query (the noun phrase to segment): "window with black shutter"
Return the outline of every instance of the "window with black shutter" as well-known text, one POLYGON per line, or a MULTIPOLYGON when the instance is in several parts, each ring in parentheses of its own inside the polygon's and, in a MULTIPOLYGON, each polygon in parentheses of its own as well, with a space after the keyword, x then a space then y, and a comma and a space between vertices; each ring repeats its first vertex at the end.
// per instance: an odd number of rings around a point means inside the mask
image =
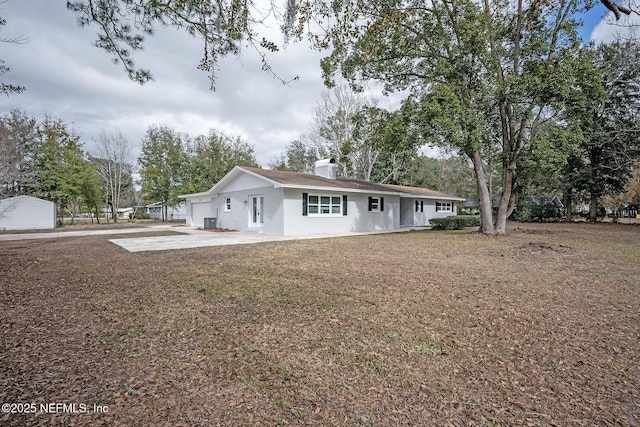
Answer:
POLYGON ((303 216, 328 216, 347 215, 343 209, 343 203, 346 210, 346 196, 323 194, 313 194, 303 193, 303 216))
POLYGON ((375 212, 379 212, 384 210, 383 203, 384 203, 383 198, 372 197, 368 197, 368 211, 375 212))

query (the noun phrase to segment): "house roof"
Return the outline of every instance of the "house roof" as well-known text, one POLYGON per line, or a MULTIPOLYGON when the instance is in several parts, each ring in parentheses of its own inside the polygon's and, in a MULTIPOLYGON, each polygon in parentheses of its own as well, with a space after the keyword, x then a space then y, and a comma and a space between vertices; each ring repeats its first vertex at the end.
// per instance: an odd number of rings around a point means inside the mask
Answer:
POLYGON ((339 177, 335 179, 326 178, 321 176, 287 171, 269 170, 251 167, 241 167, 244 169, 288 187, 325 187, 350 190, 356 190, 387 193, 390 192, 397 192, 396 190, 390 189, 382 185, 362 180, 339 177))
POLYGON ((399 192, 414 196, 420 196, 432 198, 440 198, 453 199, 462 201, 464 199, 441 192, 425 188, 420 187, 416 187, 396 185, 386 184, 381 185, 399 192))
POLYGON ((339 177, 335 179, 326 178, 318 175, 276 170, 272 170, 242 166, 236 166, 232 171, 207 192, 185 195, 179 197, 193 197, 213 194, 218 187, 235 174, 244 171, 267 180, 278 187, 301 188, 306 188, 319 190, 326 189, 333 189, 354 192, 367 192, 379 194, 391 194, 403 197, 413 197, 436 198, 452 200, 464 200, 461 198, 424 188, 383 184, 379 184, 363 180, 339 177))

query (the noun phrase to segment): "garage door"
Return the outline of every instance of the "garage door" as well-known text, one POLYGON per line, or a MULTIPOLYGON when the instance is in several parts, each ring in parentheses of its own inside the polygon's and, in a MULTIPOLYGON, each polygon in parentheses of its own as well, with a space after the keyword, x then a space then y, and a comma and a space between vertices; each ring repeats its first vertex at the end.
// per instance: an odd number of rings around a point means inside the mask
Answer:
POLYGON ((204 217, 212 217, 212 208, 210 202, 203 203, 191 203, 191 226, 200 227, 204 227, 204 217))

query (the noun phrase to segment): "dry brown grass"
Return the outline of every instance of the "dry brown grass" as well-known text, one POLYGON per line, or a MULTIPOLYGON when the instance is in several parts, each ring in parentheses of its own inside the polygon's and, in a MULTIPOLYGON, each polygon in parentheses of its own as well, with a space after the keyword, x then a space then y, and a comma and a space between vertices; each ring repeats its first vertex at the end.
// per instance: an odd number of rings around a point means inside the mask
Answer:
POLYGON ((99 237, 0 243, 0 317, 3 328, 0 349, 0 403, 71 403, 107 406, 107 414, 0 414, 1 425, 206 425, 480 425, 640 425, 640 227, 579 224, 534 225, 513 223, 510 236, 492 239, 468 232, 420 232, 131 254, 99 237))

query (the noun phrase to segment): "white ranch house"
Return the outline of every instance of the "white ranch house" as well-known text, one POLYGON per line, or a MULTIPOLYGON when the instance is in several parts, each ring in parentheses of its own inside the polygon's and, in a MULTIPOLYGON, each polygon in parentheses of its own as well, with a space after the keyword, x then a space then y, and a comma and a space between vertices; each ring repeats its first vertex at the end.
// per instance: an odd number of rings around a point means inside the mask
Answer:
POLYGON ((302 235, 330 233, 394 230, 404 227, 427 226, 431 218, 444 217, 457 214, 455 203, 464 199, 423 188, 371 183, 361 180, 337 177, 335 159, 326 159, 316 163, 315 175, 236 166, 208 191, 180 196, 186 200, 186 214, 187 226, 204 227, 206 218, 215 218, 215 227, 244 231, 283 235, 302 235))

